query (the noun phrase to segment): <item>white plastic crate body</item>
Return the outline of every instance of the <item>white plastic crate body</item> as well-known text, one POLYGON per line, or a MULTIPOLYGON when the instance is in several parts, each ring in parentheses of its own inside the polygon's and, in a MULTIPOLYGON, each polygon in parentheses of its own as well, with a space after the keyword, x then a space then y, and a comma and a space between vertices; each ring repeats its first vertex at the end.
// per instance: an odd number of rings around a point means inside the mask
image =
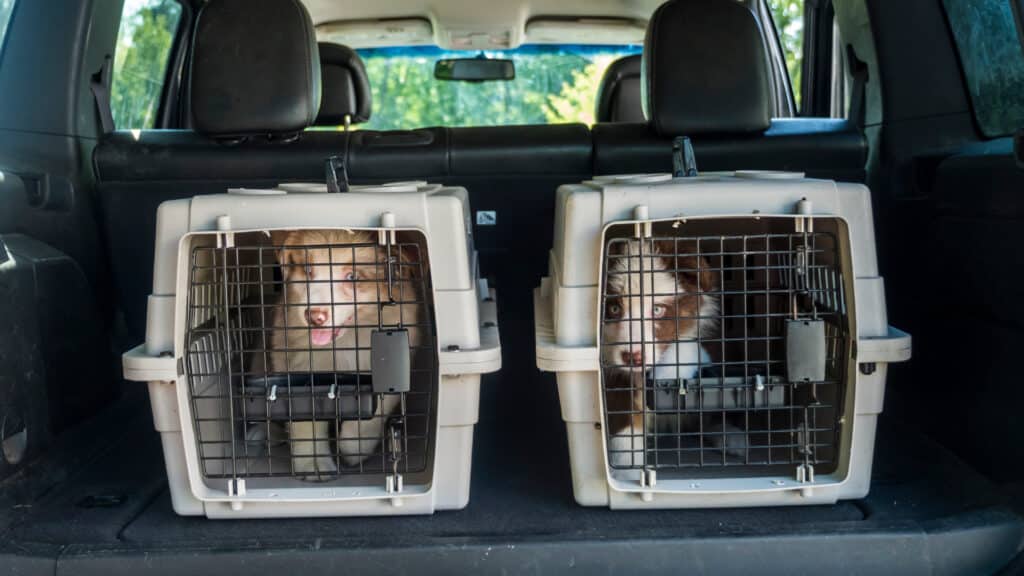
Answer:
POLYGON ((878 277, 869 189, 864 186, 805 179, 797 175, 748 173, 738 177, 728 173, 673 180, 666 175, 604 178, 600 181, 562 186, 557 193, 555 243, 550 255, 549 274, 535 294, 538 366, 557 373, 562 413, 567 426, 575 495, 580 504, 630 508, 707 507, 824 503, 863 496, 868 490, 876 416, 881 412, 886 362, 909 358, 909 337, 887 326, 882 279, 878 277), (812 484, 798 484, 793 477, 776 476, 658 480, 654 486, 642 486, 638 470, 613 470, 608 466, 606 436, 603 430, 603 395, 600 381, 598 344, 600 288, 604 234, 613 223, 634 222, 638 213, 645 215, 639 222, 676 221, 693 222, 726 218, 782 217, 797 220, 797 204, 806 198, 812 216, 836 218, 846 230, 838 239, 849 261, 847 306, 857 356, 848 363, 845 405, 854 422, 841 426, 843 451, 834 473, 817 476, 812 484), (869 375, 856 369, 861 363, 874 363, 877 368, 869 375))
POLYGON ((485 285, 477 280, 476 258, 468 225, 468 196, 464 189, 433 186, 415 186, 396 191, 394 187, 362 189, 346 194, 277 194, 262 192, 205 196, 165 203, 159 208, 153 294, 149 300, 146 344, 125 354, 125 372, 128 379, 149 381, 155 424, 162 435, 173 503, 178 513, 216 517, 412 514, 462 507, 467 503, 473 426, 477 418, 480 374, 495 371, 501 364, 494 303, 485 285), (180 359, 184 357, 186 298, 176 296, 187 294, 189 249, 193 242, 225 241, 243 232, 291 229, 379 229, 385 212, 390 229, 422 232, 429 256, 434 318, 438 318, 435 341, 439 378, 437 389, 433 458, 420 483, 409 477, 400 493, 388 493, 383 483, 371 486, 352 481, 326 484, 292 481, 265 489, 246 487, 244 495, 205 480, 200 472, 186 375, 180 359))

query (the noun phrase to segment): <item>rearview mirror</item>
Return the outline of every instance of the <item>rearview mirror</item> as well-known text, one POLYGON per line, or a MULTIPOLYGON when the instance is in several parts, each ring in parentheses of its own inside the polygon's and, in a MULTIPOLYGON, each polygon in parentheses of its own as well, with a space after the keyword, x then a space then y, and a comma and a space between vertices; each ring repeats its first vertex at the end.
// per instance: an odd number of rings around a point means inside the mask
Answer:
POLYGON ((515 68, 513 60, 503 59, 491 59, 479 57, 475 58, 443 59, 436 61, 434 75, 435 79, 449 81, 466 81, 471 82, 494 81, 507 81, 515 79, 515 68))

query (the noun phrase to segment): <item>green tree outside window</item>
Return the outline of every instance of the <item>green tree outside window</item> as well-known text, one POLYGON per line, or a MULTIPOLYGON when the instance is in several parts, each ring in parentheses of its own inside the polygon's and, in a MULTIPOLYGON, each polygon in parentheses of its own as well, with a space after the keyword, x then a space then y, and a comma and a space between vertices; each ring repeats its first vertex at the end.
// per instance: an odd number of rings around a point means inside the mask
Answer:
POLYGON ((116 127, 120 129, 145 129, 154 127, 162 95, 171 48, 181 16, 181 6, 176 0, 125 0, 115 55, 111 91, 111 108, 116 127))
POLYGON ((385 130, 406 129, 430 126, 480 126, 563 123, 594 124, 597 92, 605 70, 615 59, 641 51, 638 46, 528 45, 515 50, 486 52, 487 57, 512 59, 516 67, 516 80, 475 83, 437 81, 433 76, 434 63, 440 58, 457 57, 473 57, 473 53, 445 51, 435 47, 388 48, 360 50, 370 80, 373 102, 373 117, 360 128, 385 130))
POLYGON ((767 0, 777 31, 785 58, 797 109, 800 108, 803 53, 804 19, 804 0, 767 0))

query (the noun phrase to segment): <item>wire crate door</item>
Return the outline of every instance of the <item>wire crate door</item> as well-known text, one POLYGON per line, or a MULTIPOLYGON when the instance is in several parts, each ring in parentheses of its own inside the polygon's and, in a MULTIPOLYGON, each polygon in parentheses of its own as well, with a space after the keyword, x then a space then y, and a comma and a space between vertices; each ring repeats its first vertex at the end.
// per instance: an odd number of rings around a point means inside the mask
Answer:
POLYGON ((849 331, 837 221, 822 218, 807 226, 792 218, 731 219, 654 223, 651 237, 636 237, 634 224, 609 226, 603 248, 599 343, 608 463, 613 470, 641 470, 641 481, 652 482, 656 474, 671 477, 793 475, 797 466, 808 472, 835 469, 842 417, 849 331))
POLYGON ((393 491, 401 491, 404 476, 427 483, 433 448, 438 378, 432 295, 425 236, 417 232, 364 230, 303 230, 237 234, 231 247, 196 235, 190 249, 186 368, 201 472, 206 481, 275 486, 314 481, 351 485, 373 481, 368 476, 378 477, 393 491))

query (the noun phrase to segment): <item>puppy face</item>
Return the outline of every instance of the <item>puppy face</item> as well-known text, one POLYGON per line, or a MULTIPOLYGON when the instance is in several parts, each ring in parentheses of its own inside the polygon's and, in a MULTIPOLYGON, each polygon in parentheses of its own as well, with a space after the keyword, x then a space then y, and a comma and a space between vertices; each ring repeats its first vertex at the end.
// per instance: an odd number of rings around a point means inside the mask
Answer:
MULTIPOLYGON (((364 231, 324 230, 301 230, 272 233, 272 243, 279 247, 278 256, 284 282, 284 301, 286 305, 289 326, 311 328, 310 341, 314 347, 327 346, 340 335, 343 328, 355 324, 357 305, 376 303, 387 299, 387 269, 384 250, 378 248, 376 234, 364 231)), ((365 322, 365 314, 359 319, 365 322)))
POLYGON ((717 289, 717 276, 705 258, 691 255, 696 253, 696 246, 668 241, 641 241, 633 239, 614 243, 609 250, 606 273, 604 320, 602 330, 602 360, 604 365, 627 371, 639 371, 652 368, 669 347, 679 342, 709 337, 715 325, 714 316, 717 310, 717 296, 708 293, 717 289))

